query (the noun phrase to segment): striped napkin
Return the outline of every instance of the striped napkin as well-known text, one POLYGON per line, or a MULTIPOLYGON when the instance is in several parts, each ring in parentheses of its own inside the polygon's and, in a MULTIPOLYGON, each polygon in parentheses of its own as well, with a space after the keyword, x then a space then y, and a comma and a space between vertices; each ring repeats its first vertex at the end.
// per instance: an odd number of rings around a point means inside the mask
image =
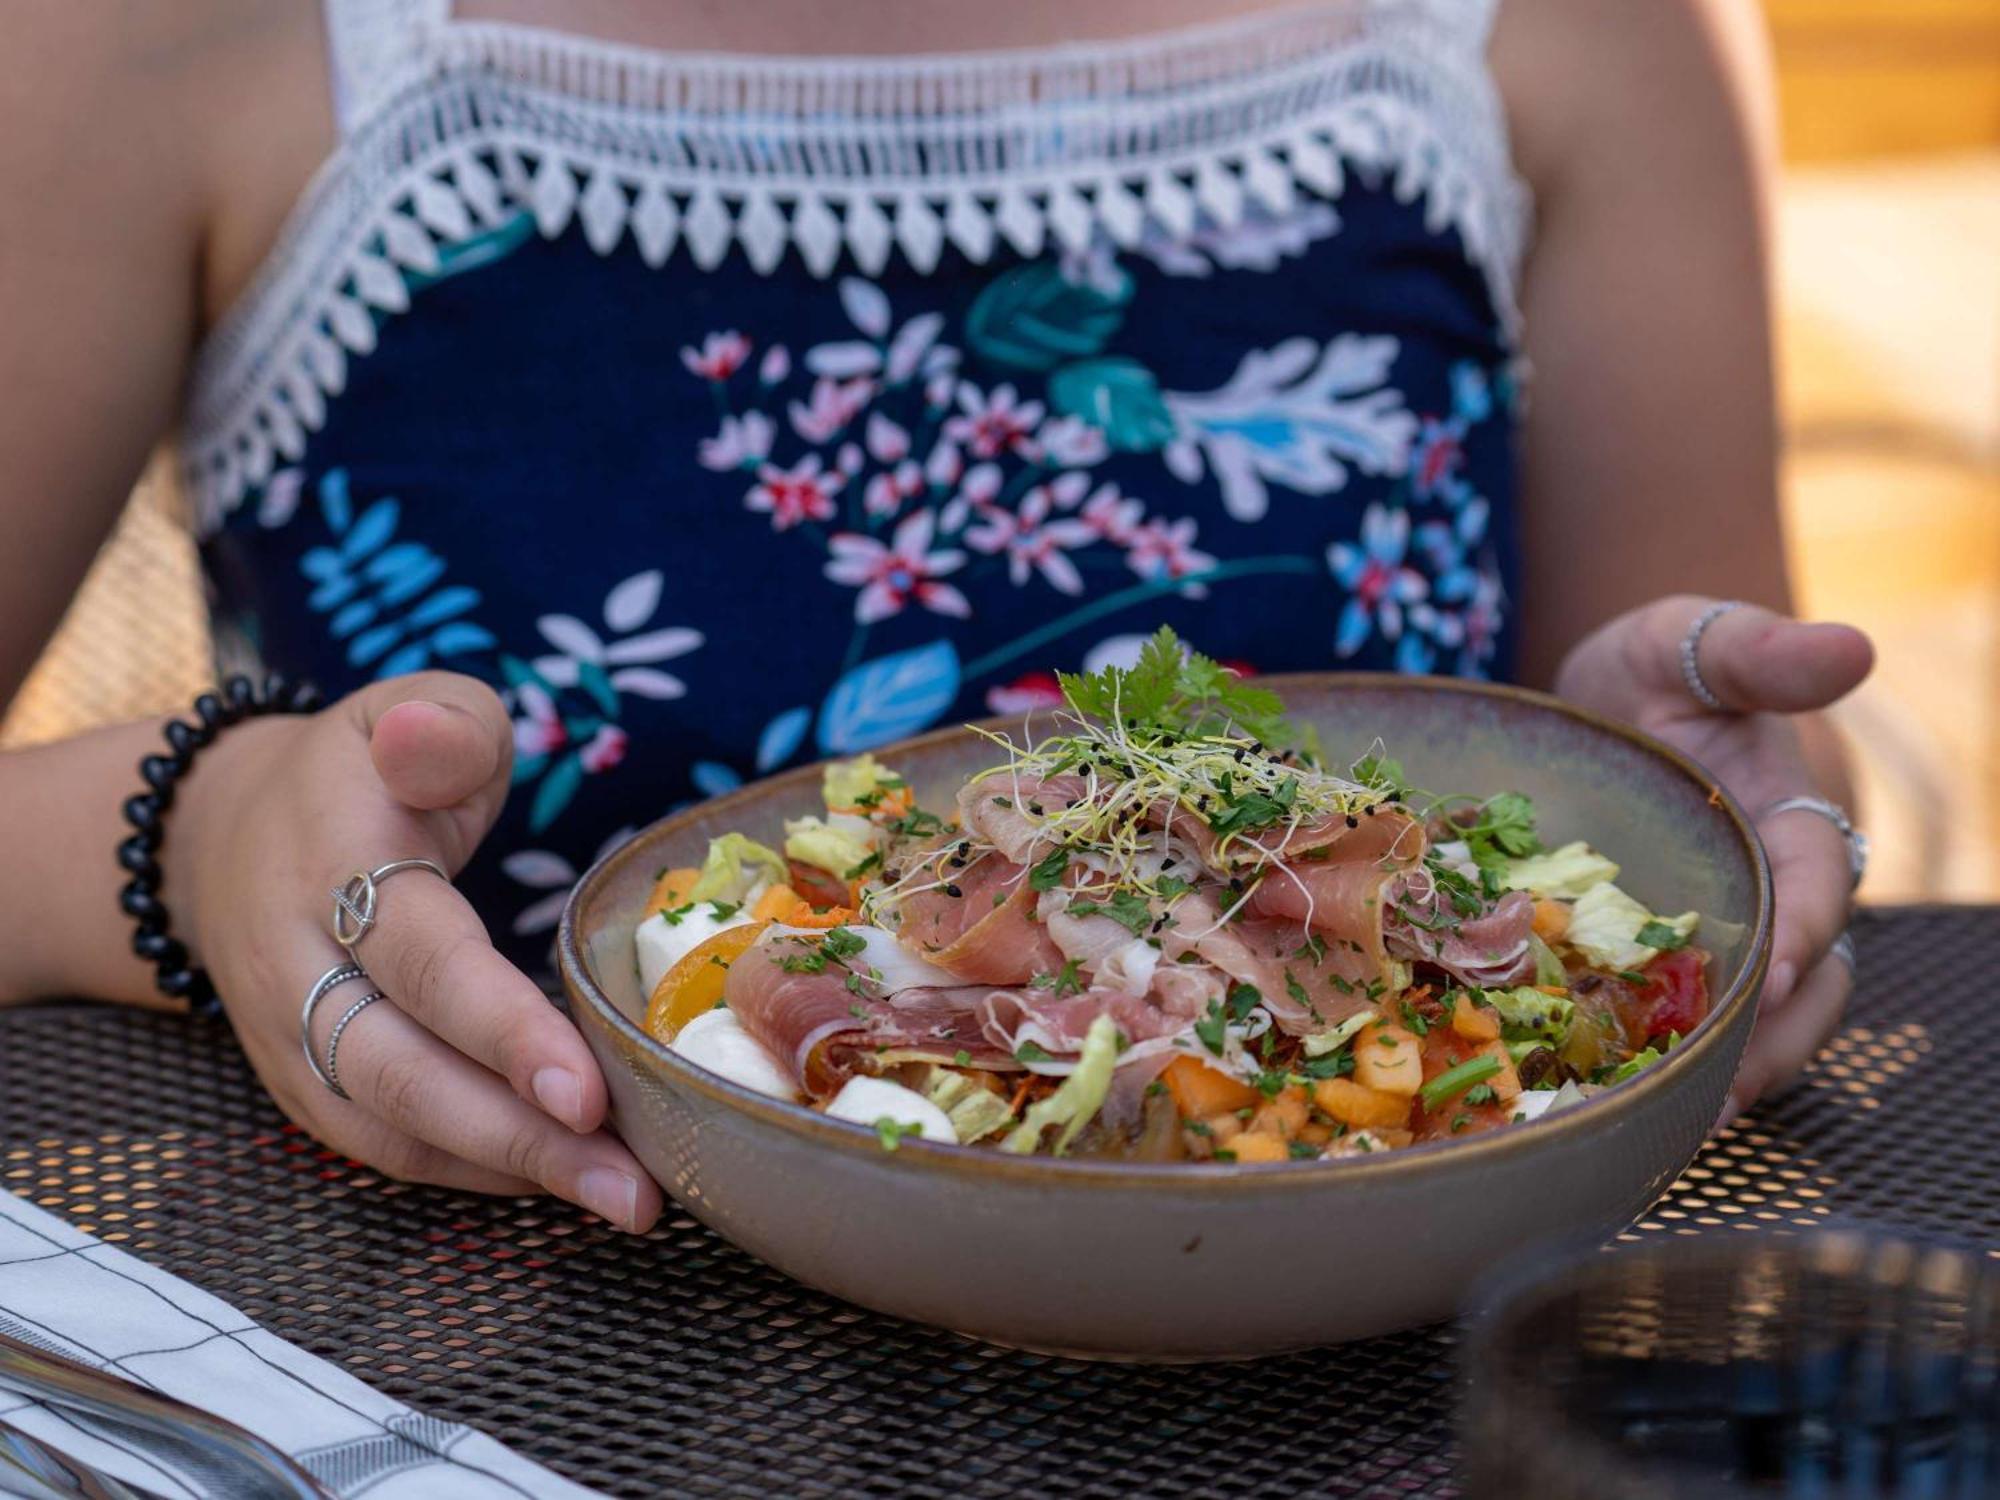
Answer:
MULTIPOLYGON (((386 1500, 485 1500, 488 1496, 586 1500, 591 1494, 469 1428, 419 1413, 266 1331, 229 1305, 5 1192, 0 1192, 0 1329, 20 1340, 138 1383, 234 1422, 289 1454, 333 1495, 386 1500)), ((6 1387, 0 1376, 0 1420, 99 1470, 162 1495, 199 1500, 234 1500, 172 1443, 42 1403, 6 1387)))

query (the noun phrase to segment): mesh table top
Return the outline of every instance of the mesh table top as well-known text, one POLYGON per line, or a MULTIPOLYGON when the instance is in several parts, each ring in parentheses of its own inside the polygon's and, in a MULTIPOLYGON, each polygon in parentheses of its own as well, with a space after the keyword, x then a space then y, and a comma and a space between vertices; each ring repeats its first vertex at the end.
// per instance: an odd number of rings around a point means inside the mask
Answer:
MULTIPOLYGON (((225 1028, 106 1008, 41 1005, 0 1014, 0 1185, 223 1297, 279 1334, 422 1409, 473 1425, 579 1481, 613 1494, 1007 1497, 1055 1489, 1077 1495, 1452 1495, 1452 1334, 1443 1328, 1250 1364, 1167 1368, 1096 1365, 996 1349, 864 1312, 794 1284, 674 1213, 639 1243, 562 1204, 477 1198, 398 1185, 323 1151, 278 1116, 225 1028)), ((1844 1031, 1800 1086, 1725 1132, 1626 1237, 1867 1219, 2000 1245, 2000 1183, 1981 1132, 1932 1130, 1938 1099, 1987 1098, 2000 1063, 2000 1027, 1948 1031, 1953 1010, 1982 1000, 1963 977, 2000 968, 2000 907, 1864 912, 1855 923, 1863 982, 1844 1031)))

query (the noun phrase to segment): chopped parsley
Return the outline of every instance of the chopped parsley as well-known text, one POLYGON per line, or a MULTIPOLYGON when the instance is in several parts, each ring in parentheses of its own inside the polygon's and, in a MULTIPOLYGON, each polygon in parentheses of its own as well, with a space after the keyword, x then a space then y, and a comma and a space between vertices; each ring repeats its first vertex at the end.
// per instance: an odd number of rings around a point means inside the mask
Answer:
POLYGON ((1142 935, 1153 920, 1153 914, 1147 900, 1136 891, 1120 890, 1107 901, 1074 901, 1069 908, 1070 913, 1077 916, 1104 915, 1124 926, 1136 935, 1142 935))
POLYGON ((1263 1002, 1262 993, 1254 986, 1246 983, 1237 983, 1230 987, 1227 998, 1232 1018, 1239 1023, 1246 1020, 1251 1010, 1263 1002))
POLYGON ((1350 1049, 1343 1047, 1338 1051, 1315 1058, 1305 1059, 1300 1065, 1298 1071, 1301 1077, 1307 1081, 1315 1081, 1348 1075, 1354 1070, 1355 1060, 1350 1049))
POLYGON ((1309 958, 1314 967, 1318 967, 1324 960, 1327 950, 1325 940, 1317 934, 1309 934, 1302 945, 1292 955, 1299 958, 1309 958))
POLYGON ((1224 805, 1221 812, 1207 819, 1210 828, 1217 836, 1226 836, 1248 830, 1269 826, 1290 817, 1300 785, 1296 776, 1286 776, 1271 793, 1253 790, 1239 794, 1225 790, 1222 796, 1224 805))
POLYGON ((1224 1052, 1227 1029, 1227 1020, 1220 1001, 1211 1001, 1205 1016, 1194 1022, 1193 1029, 1197 1037, 1212 1054, 1219 1056, 1224 1052))
POLYGON ((1291 1159, 1298 1160, 1308 1160, 1317 1159, 1321 1153, 1319 1147, 1303 1141, 1293 1141, 1288 1144, 1288 1154, 1291 1159))
POLYGON ((945 824, 938 816, 920 808, 913 807, 901 817, 886 822, 883 826, 892 835, 910 837, 924 837, 944 831, 945 824))
POLYGON ((1614 977, 1625 983, 1635 985, 1645 985, 1650 982, 1647 975, 1636 971, 1623 970, 1615 972, 1614 977))
POLYGON ((1418 1013, 1410 1001, 1405 1000, 1400 1003, 1399 1009, 1407 1030, 1420 1038, 1427 1036, 1430 1029, 1430 1022, 1418 1013))
POLYGON ((1274 1099, 1288 1086, 1290 1079, 1288 1072, 1282 1069, 1274 1070, 1267 1069, 1259 1072, 1253 1080, 1253 1084, 1266 1098, 1274 1099))
POLYGON ((1029 885, 1036 891, 1048 891, 1059 886, 1070 862, 1069 851, 1058 848, 1031 867, 1029 873, 1029 885))
POLYGON ((1448 899, 1453 911, 1460 917, 1476 916, 1483 908, 1481 893, 1462 873, 1427 854, 1425 864, 1438 891, 1448 899))
POLYGON ((830 960, 842 963, 865 950, 866 940, 843 926, 829 929, 819 944, 805 952, 789 955, 779 960, 779 967, 786 972, 798 974, 816 974, 824 972, 830 960))
POLYGON ((850 881, 856 880, 868 873, 879 868, 883 862, 880 850, 870 852, 867 856, 846 871, 843 878, 850 881))
POLYGON ((1017 1061, 1026 1064, 1051 1061, 1053 1055, 1034 1041, 1025 1041, 1015 1050, 1014 1055, 1017 1061))
POLYGON ((1285 971, 1285 982, 1288 995, 1297 1003, 1316 1014, 1309 993, 1288 968, 1285 971))
POLYGON ((1157 893, 1163 898, 1170 901, 1193 889, 1193 883, 1176 876, 1162 875, 1156 882, 1157 893))
POLYGON ((1066 994, 1081 993, 1084 988, 1080 975, 1080 960, 1070 957, 1064 963, 1060 971, 1053 975, 1045 973, 1035 975, 1030 982, 1033 987, 1051 989, 1053 997, 1059 998, 1066 994))
POLYGON ((972 1061, 971 1053, 964 1049, 960 1049, 955 1052, 953 1061, 958 1066, 962 1067, 970 1065, 972 1061))
POLYGON ((1463 1097, 1463 1102, 1468 1105, 1477 1106, 1492 1102, 1496 1096, 1490 1084, 1479 1084, 1468 1090, 1463 1097))
POLYGON ((1688 936, 1665 923, 1655 920, 1650 920, 1641 927, 1636 935, 1636 941, 1640 944, 1664 952, 1677 950, 1685 946, 1689 940, 1688 936))

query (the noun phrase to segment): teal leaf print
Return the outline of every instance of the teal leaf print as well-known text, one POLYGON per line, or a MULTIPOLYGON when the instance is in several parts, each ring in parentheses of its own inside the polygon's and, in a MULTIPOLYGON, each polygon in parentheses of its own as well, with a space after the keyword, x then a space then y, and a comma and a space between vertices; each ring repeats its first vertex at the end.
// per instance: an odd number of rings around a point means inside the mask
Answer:
POLYGON ((1046 372, 1063 363, 1098 354, 1118 331, 1134 289, 1130 276, 1119 270, 1116 280, 1108 289, 1068 280, 1053 262, 1039 261, 1011 270, 984 287, 966 315, 966 337, 972 352, 997 365, 1027 372, 1046 372))
POLYGON ((690 775, 692 783, 698 792, 707 797, 718 796, 737 789, 742 785, 742 777, 731 767, 715 761, 699 761, 691 767, 690 775))
POLYGON ((759 772, 766 772, 788 760, 798 748, 811 721, 811 711, 805 707, 797 707, 773 718, 760 735, 757 747, 755 765, 759 772))
POLYGON ((531 804, 529 826, 532 832, 539 833, 547 829, 566 807, 581 785, 585 773, 581 757, 573 751, 557 762, 542 781, 531 804))
POLYGON ((615 719, 619 710, 619 698, 603 668, 593 661, 579 661, 578 666, 578 679, 580 684, 607 716, 615 719))
POLYGON ((534 215, 523 209, 505 220, 495 229, 438 247, 436 268, 427 272, 405 268, 402 275, 409 290, 418 291, 451 277, 475 270, 504 258, 532 238, 534 230, 534 215))
POLYGON ((827 754, 849 754, 886 744, 925 729, 945 713, 957 695, 961 679, 959 655, 950 640, 939 641, 863 663, 838 679, 822 706, 817 737, 820 749, 827 754))
POLYGON ((1138 362, 1121 356, 1079 361, 1057 370, 1048 381, 1049 401, 1058 412, 1087 422, 1101 429, 1113 449, 1130 452, 1158 451, 1175 435, 1175 424, 1152 373, 1138 362))
POLYGON ((352 516, 348 479, 345 469, 328 470, 319 484, 319 494, 323 515, 330 529, 337 534, 346 532, 352 516))

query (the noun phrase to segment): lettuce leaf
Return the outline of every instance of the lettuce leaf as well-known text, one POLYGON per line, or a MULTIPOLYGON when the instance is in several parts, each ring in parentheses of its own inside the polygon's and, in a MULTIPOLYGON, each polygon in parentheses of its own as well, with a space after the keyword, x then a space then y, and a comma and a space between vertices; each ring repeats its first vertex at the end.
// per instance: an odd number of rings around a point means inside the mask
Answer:
POLYGON ((1615 972, 1639 970, 1661 950, 1638 940, 1641 930, 1655 921, 1685 941, 1693 932, 1700 918, 1693 910, 1671 918, 1658 917, 1614 884, 1607 882, 1588 888, 1573 906, 1566 942, 1585 954, 1596 967, 1615 972))
POLYGON ((1020 1155, 1035 1152, 1043 1131, 1050 1126, 1061 1126, 1052 1154, 1064 1155, 1080 1129, 1098 1113, 1108 1092, 1118 1052, 1117 1022, 1108 1014, 1099 1014, 1088 1029, 1074 1069, 1055 1092, 1029 1108, 1021 1124, 1006 1136, 999 1149, 1020 1155))
POLYGON ((687 895, 690 902, 710 901, 743 902, 760 883, 784 883, 788 873, 784 858, 768 847, 733 832, 712 839, 698 877, 687 895))
POLYGON ((828 762, 824 770, 822 781, 823 799, 829 812, 854 810, 866 806, 864 800, 873 794, 901 788, 905 783, 868 753, 851 759, 828 762))
POLYGON ((784 851, 787 857, 828 872, 837 879, 845 881, 848 872, 865 863, 874 851, 873 846, 859 837, 852 831, 815 817, 786 820, 784 851))
POLYGON ((1594 886, 1616 879, 1621 867, 1579 840, 1555 850, 1522 858, 1509 858, 1499 869, 1504 888, 1526 890, 1538 896, 1574 900, 1594 886))

